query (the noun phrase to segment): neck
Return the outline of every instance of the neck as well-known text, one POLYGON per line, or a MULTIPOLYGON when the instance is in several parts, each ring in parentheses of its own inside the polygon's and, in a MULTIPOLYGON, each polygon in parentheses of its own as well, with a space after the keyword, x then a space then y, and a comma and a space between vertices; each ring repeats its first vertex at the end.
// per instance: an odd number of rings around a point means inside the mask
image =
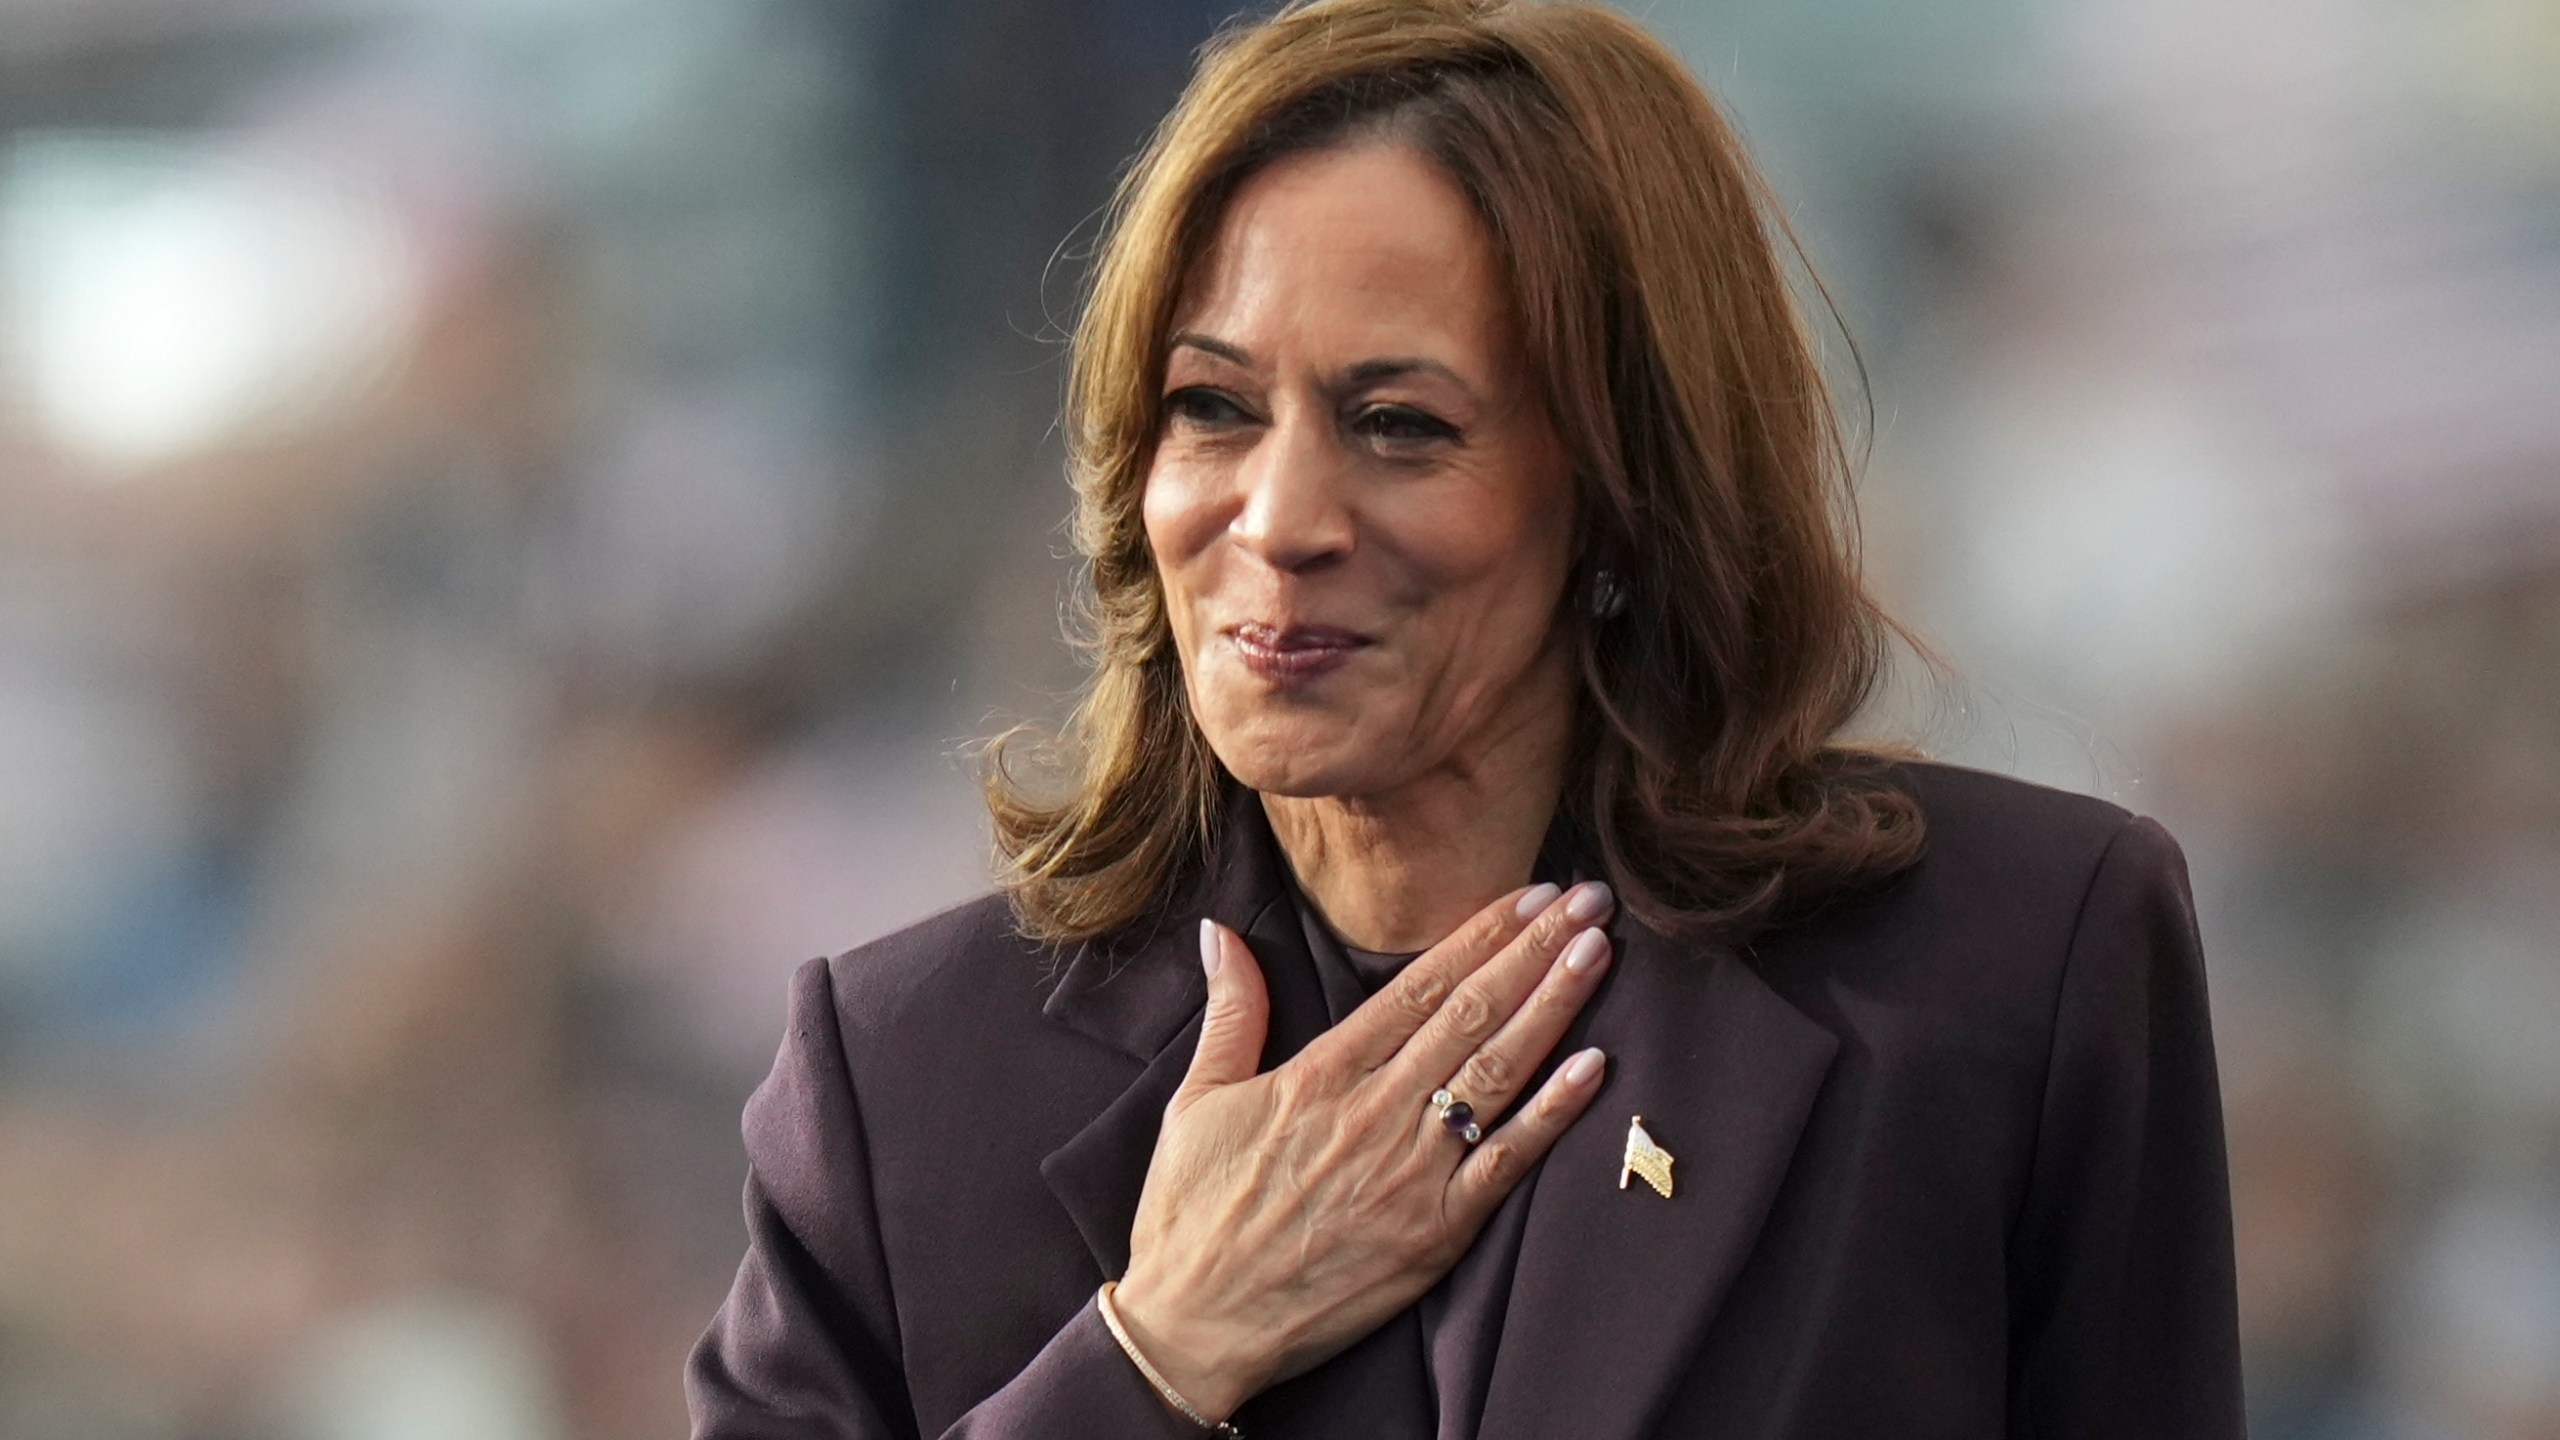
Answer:
POLYGON ((1289 797, 1265 793, 1261 798, 1272 829, 1300 885, 1333 932, 1352 947, 1390 953, 1426 950, 1500 895, 1527 884, 1559 800, 1571 737, 1570 689, 1564 674, 1531 680, 1506 724, 1442 765, 1390 791, 1360 796, 1289 797))

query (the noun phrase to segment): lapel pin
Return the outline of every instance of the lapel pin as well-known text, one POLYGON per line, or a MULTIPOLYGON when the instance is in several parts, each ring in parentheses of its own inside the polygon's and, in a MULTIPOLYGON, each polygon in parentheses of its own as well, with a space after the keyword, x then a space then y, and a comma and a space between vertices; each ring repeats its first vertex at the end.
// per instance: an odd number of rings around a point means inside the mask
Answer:
POLYGON ((1672 1174, 1673 1156, 1654 1142, 1641 1123, 1641 1115, 1631 1118, 1618 1186, 1621 1190, 1627 1187, 1630 1174, 1640 1176, 1662 1197, 1669 1198, 1673 1193, 1674 1184, 1672 1174))

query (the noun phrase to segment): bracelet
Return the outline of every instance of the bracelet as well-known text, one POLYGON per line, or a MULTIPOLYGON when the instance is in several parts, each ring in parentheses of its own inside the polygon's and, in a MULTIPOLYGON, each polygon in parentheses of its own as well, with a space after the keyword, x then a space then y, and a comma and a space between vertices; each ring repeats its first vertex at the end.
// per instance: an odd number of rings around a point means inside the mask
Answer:
POLYGON ((1116 1281, 1106 1281, 1097 1293, 1097 1307, 1110 1333, 1128 1358, 1166 1403, 1195 1425, 1231 1440, 1241 1440, 1243 1432, 1230 1423, 1212 1420, 1177 1391, 1145 1357, 1123 1325, 1113 1300, 1116 1281))

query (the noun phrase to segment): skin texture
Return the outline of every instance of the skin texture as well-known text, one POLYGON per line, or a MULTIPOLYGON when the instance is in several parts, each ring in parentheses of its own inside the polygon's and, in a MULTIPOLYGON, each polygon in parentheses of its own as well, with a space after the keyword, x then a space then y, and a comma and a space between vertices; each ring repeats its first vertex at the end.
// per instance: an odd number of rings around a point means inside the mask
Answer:
POLYGON ((1256 1074, 1269 1011, 1260 970, 1240 937, 1203 922, 1209 1000, 1197 1054, 1167 1112, 1139 1207, 1117 1306, 1141 1351, 1195 1407, 1222 1419, 1265 1385, 1315 1366, 1411 1304, 1462 1256, 1499 1202, 1592 1100, 1606 1061, 1596 1050, 1568 1059, 1534 1098, 1472 1151, 1444 1130, 1424 1100, 1445 1083, 1487 1117, 1504 1112, 1594 991, 1609 962, 1606 886, 1523 888, 1557 799, 1571 733, 1573 674, 1557 611, 1573 556, 1571 472, 1520 358, 1497 255, 1463 195, 1419 153, 1382 141, 1291 158, 1259 174, 1237 194, 1177 319, 1167 367, 1168 417, 1143 505, 1195 717, 1223 764, 1258 792, 1295 873, 1338 934, 1375 950, 1430 948, 1379 994, 1284 1065, 1256 1074))

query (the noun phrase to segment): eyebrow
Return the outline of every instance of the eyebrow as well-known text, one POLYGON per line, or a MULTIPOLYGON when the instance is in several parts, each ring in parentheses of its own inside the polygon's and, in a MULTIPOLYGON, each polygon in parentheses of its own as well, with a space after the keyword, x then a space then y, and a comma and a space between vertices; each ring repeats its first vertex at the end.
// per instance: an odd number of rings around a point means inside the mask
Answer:
POLYGON ((1412 374, 1428 374, 1443 378, 1472 394, 1474 389, 1453 371, 1439 362, 1421 357, 1385 357, 1361 362, 1351 367, 1343 378, 1351 385, 1362 385, 1412 374))
MULTIPOLYGON (((1354 387, 1413 374, 1428 374, 1443 378, 1472 394, 1475 389, 1455 372, 1438 361, 1416 356, 1392 356, 1369 359, 1354 364, 1342 374, 1341 383, 1354 387)), ((1198 332, 1181 330, 1171 337, 1168 347, 1195 349, 1249 369, 1253 363, 1251 353, 1246 349, 1198 332)))
POLYGON ((1169 348, 1189 348, 1196 349, 1238 365, 1250 367, 1252 361, 1248 351, 1201 333, 1189 331, 1178 331, 1171 337, 1169 348))

